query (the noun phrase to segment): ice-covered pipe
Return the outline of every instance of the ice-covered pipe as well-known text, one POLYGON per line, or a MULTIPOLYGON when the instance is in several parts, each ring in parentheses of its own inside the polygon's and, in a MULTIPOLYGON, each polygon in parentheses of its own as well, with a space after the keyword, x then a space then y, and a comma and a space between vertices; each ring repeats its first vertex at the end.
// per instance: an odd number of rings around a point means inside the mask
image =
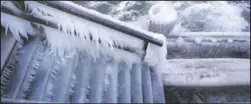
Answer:
POLYGON ((229 57, 236 58, 250 58, 250 36, 247 36, 251 33, 244 33, 238 34, 240 33, 234 33, 227 35, 221 34, 215 35, 214 32, 209 32, 201 36, 195 34, 197 34, 198 33, 191 34, 189 33, 190 36, 181 35, 175 36, 168 36, 167 43, 167 48, 168 52, 167 58, 171 59, 174 58, 231 58, 229 57))
POLYGON ((150 31, 158 33, 163 34, 167 37, 174 27, 175 24, 177 19, 177 13, 173 7, 169 4, 165 3, 160 3, 158 4, 157 4, 151 7, 148 13, 150 19, 149 30, 150 31))
POLYGON ((235 86, 250 86, 250 59, 230 58, 207 58, 205 59, 174 59, 168 60, 166 64, 166 69, 162 70, 163 82, 165 86, 170 86, 191 87, 214 87, 235 86))

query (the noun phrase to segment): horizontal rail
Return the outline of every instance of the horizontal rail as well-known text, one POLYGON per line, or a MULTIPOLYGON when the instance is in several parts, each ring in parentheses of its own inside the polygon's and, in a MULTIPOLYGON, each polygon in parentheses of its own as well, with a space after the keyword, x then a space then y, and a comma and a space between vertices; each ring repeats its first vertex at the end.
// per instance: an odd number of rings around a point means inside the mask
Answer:
MULTIPOLYGON (((16 18, 18 18, 31 23, 34 27, 34 28, 38 30, 42 28, 39 27, 39 25, 43 25, 47 27, 52 28, 57 30, 58 27, 54 24, 49 22, 45 23, 47 22, 43 20, 38 18, 33 18, 29 16, 26 16, 20 17, 16 15, 9 14, 9 13, 2 12, 0 13, 4 15, 2 16, 9 15, 7 16, 12 16, 16 18)), ((125 47, 116 46, 115 48, 121 49, 125 51, 133 53, 139 55, 141 57, 143 56, 144 52, 143 50, 135 48, 136 47, 124 46, 125 47)), ((28 34, 33 35, 33 34, 28 32, 28 34)))
POLYGON ((207 58, 205 59, 172 59, 167 61, 166 64, 166 68, 162 71, 163 73, 162 75, 165 87, 166 86, 174 86, 195 87, 211 87, 232 86, 250 86, 250 59, 227 58, 207 58))
POLYGON ((250 32, 182 32, 184 33, 176 34, 177 35, 171 34, 173 35, 168 36, 167 43, 167 48, 168 52, 167 58, 171 59, 174 58, 226 58, 230 57, 235 58, 250 58, 250 32))
POLYGON ((250 32, 179 32, 181 33, 171 34, 169 35, 170 37, 175 36, 179 36, 183 37, 181 36, 188 37, 186 36, 191 37, 201 37, 199 36, 208 37, 250 37, 250 32))
POLYGON ((145 30, 135 27, 131 26, 131 25, 118 20, 112 18, 107 15, 102 14, 96 11, 87 9, 77 4, 67 1, 44 1, 48 5, 58 9, 63 9, 65 13, 66 12, 80 17, 94 22, 105 26, 113 29, 127 34, 140 39, 150 42, 159 46, 163 46, 163 42, 160 40, 152 36, 154 34, 145 30))
POLYGON ((198 44, 190 42, 186 42, 178 43, 174 41, 168 41, 167 46, 167 57, 168 59, 181 58, 231 58, 250 58, 250 43, 248 42, 243 42, 225 43, 211 43, 207 42, 200 44, 198 44))

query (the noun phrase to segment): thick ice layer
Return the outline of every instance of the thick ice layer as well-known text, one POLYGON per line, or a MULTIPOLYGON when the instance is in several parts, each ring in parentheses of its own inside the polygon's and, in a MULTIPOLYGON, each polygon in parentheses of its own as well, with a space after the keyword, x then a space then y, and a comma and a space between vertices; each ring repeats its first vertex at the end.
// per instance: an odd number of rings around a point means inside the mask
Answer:
MULTIPOLYGON (((50 21, 54 22, 58 24, 62 27, 63 32, 73 35, 73 30, 77 30, 76 31, 80 37, 83 37, 90 34, 80 33, 83 32, 90 32, 93 37, 94 43, 95 41, 97 42, 99 38, 100 39, 101 39, 103 46, 104 46, 108 47, 103 43, 112 43, 112 41, 116 40, 115 43, 116 44, 123 46, 136 46, 137 48, 141 48, 143 42, 141 43, 142 40, 137 39, 133 37, 127 36, 124 34, 119 37, 118 34, 123 34, 121 33, 116 31, 108 28, 83 19, 57 10, 49 7, 47 7, 38 3, 29 1, 26 1, 27 8, 32 11, 33 15, 37 17, 39 15, 38 19, 39 18, 46 19, 50 21), (78 22, 78 25, 74 24, 78 22), (83 27, 87 27, 84 29, 83 31, 83 27), (47 16, 43 14, 48 14, 47 16), (67 22, 63 23, 61 23, 65 21, 67 22), (122 37, 127 37, 125 38, 120 38, 122 37), (39 12, 42 11, 44 12, 39 12), (82 27, 81 29, 79 28, 82 27), (116 37, 115 35, 116 32, 116 37), (121 43, 119 42, 122 41, 121 43)), ((143 30, 139 28, 135 28, 132 26, 126 23, 113 19, 110 17, 106 15, 101 14, 95 11, 84 8, 71 2, 64 1, 60 1, 91 14, 98 16, 113 22, 119 25, 123 25, 133 30, 135 30, 150 36, 159 40, 166 41, 165 40, 164 36, 160 34, 156 34, 143 30)), ((165 60, 166 50, 166 44, 164 41, 164 45, 161 47, 149 43, 147 56, 146 59, 153 65, 157 65, 161 61, 165 60), (158 55, 157 57, 155 56, 158 55)), ((98 47, 97 49, 98 49, 105 51, 101 49, 103 47, 98 47)), ((96 46, 100 44, 96 43, 96 46)), ((65 47, 71 47, 66 45, 65 47)), ((122 55, 118 57, 125 56, 123 55, 122 55)), ((57 46, 60 47, 60 45, 57 46)))
POLYGON ((107 56, 113 56, 116 61, 124 61, 128 63, 136 63, 140 62, 140 57, 135 54, 127 52, 123 50, 114 48, 111 49, 111 48, 105 45, 101 44, 95 44, 94 42, 86 41, 86 39, 85 38, 81 38, 73 37, 69 35, 52 28, 44 26, 45 25, 39 25, 42 26, 45 30, 46 38, 47 38, 49 45, 51 48, 53 53, 58 55, 61 56, 69 56, 69 57, 83 51, 87 53, 87 54, 91 56, 95 59, 99 58, 102 55, 107 56))
POLYGON ((175 10, 172 6, 173 5, 171 5, 167 3, 160 3, 158 4, 157 4, 152 7, 151 8, 148 13, 150 19, 153 23, 158 24, 169 24, 173 22, 177 19, 177 14, 175 10))
POLYGON ((154 37, 159 39, 163 41, 163 43, 162 47, 157 46, 153 44, 149 43, 148 44, 146 52, 146 55, 144 60, 150 65, 153 66, 157 66, 155 65, 160 66, 158 67, 162 69, 164 64, 165 64, 167 52, 166 39, 164 35, 160 34, 156 34, 152 36, 154 36, 154 37))
POLYGON ((148 36, 153 37, 154 34, 148 31, 142 29, 138 27, 136 27, 130 24, 114 19, 111 17, 107 15, 105 15, 93 10, 87 9, 83 7, 81 7, 81 6, 68 1, 59 1, 63 3, 64 3, 64 4, 75 8, 82 11, 87 12, 85 13, 89 14, 99 17, 103 20, 106 20, 115 24, 119 26, 120 27, 124 27, 129 29, 130 30, 136 31, 143 34, 148 36))
MULTIPOLYGON (((96 42, 97 43, 100 39, 102 42, 102 44, 111 45, 113 45, 113 43, 118 46, 131 46, 139 49, 143 47, 143 41, 139 39, 129 36, 128 35, 115 30, 109 28, 98 24, 70 14, 41 4, 36 2, 30 1, 26 1, 27 8, 31 8, 28 10, 32 11, 33 16, 40 19, 49 21, 58 25, 63 32, 68 33, 74 36, 74 31, 76 31, 77 35, 77 37, 84 37, 89 38, 90 34, 92 37, 92 41, 96 42), (48 15, 43 15, 46 14, 48 15)), ((84 8, 84 10, 88 12, 90 11, 92 13, 96 13, 96 11, 94 11, 88 10, 84 8)), ((104 17, 108 17, 105 15, 99 15, 97 16, 104 17)), ((75 6, 77 4, 71 3, 75 6)), ((80 6, 81 10, 83 7, 80 6)))

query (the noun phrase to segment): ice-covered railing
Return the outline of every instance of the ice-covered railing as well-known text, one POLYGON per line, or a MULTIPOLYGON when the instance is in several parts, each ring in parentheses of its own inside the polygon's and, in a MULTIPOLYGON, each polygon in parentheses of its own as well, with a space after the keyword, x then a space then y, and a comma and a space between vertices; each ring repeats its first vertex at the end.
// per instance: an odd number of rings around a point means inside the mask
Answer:
MULTIPOLYGON (((164 36, 160 34, 156 34, 145 31, 146 37, 150 36, 163 42, 162 47, 138 37, 103 25, 74 14, 73 15, 55 7, 46 5, 33 1, 27 1, 16 3, 9 1, 1 2, 1 17, 1 25, 6 31, 0 35, 14 36, 16 43, 10 53, 5 51, 9 58, 6 58, 2 69, 1 82, 1 93, 3 98, 38 100, 36 101, 83 102, 136 102, 140 103, 144 102, 155 103, 165 102, 163 89, 163 85, 159 68, 162 68, 166 53, 166 45, 164 36), (21 5, 21 7, 13 8, 8 4, 21 5), (17 44, 23 46, 18 48, 17 44), (22 11, 19 13, 14 11, 22 11), (76 81, 81 82, 76 84, 76 81)), ((9 42, 8 38, 4 38, 4 42, 9 42)))
POLYGON ((114 29, 118 31, 123 32, 134 37, 136 37, 140 39, 142 39, 157 45, 162 46, 163 43, 161 39, 155 38, 153 33, 146 31, 137 27, 133 27, 128 24, 118 20, 114 19, 111 17, 107 15, 102 14, 96 11, 87 9, 82 7, 82 6, 75 4, 71 2, 65 1, 46 1, 47 4, 52 6, 58 8, 65 10, 65 12, 67 12, 81 17, 92 21, 103 25, 110 28, 114 29))
MULTIPOLYGON (((164 34, 167 39, 167 57, 168 59, 179 58, 199 58, 197 57, 204 58, 227 58, 231 57, 240 58, 250 58, 250 32, 214 32, 205 32, 201 31, 195 32, 182 32, 178 29, 179 25, 177 22, 181 21, 178 16, 174 8, 174 7, 167 2, 161 2, 163 3, 158 3, 154 5, 149 9, 148 14, 150 21, 148 28, 148 30, 154 32, 164 34)), ((201 25, 196 25, 199 26, 201 25)))
MULTIPOLYGON (((117 20, 115 20, 105 15, 103 15, 94 11, 83 8, 70 2, 62 2, 58 3, 67 5, 74 6, 74 7, 70 9, 76 9, 81 11, 87 13, 81 13, 86 15, 84 16, 79 16, 76 14, 72 15, 68 13, 59 10, 42 4, 37 2, 31 1, 25 1, 24 4, 25 4, 26 16, 21 16, 14 12, 14 14, 18 15, 25 20, 31 21, 32 25, 38 28, 45 28, 47 26, 61 30, 62 32, 71 34, 74 37, 79 37, 87 41, 91 41, 96 43, 100 42, 103 46, 110 47, 122 48, 126 50, 141 54, 145 53, 141 51, 145 46, 145 42, 144 41, 148 42, 152 42, 153 44, 157 44, 162 42, 152 41, 155 40, 161 40, 161 38, 156 37, 160 34, 156 34, 139 29, 135 29, 131 27, 127 24, 117 20), (89 19, 85 16, 93 16, 90 18, 97 18, 97 20, 93 20, 89 19), (99 23, 101 22, 95 23, 98 21, 102 21, 107 23, 99 23), (108 26, 112 26, 111 30, 108 26), (131 34, 124 34, 129 32, 131 34), (137 36, 139 38, 133 38, 137 36), (113 23, 115 24, 108 24, 113 23)), ((14 11, 9 6, 1 6, 12 11, 14 11)), ((25 28, 30 27, 29 21, 26 24, 29 24, 25 28)), ((7 24, 3 24, 2 26, 7 26, 7 24)), ((17 18, 12 20, 18 20, 17 18)), ((48 29, 44 29, 45 32, 48 29)), ((35 34, 33 33, 27 33, 30 34, 35 34)), ((7 3, 2 3, 4 5, 7 3)), ((25 30, 24 28, 20 30, 25 30)), ((18 36, 17 34, 13 36, 18 36)), ((21 28, 20 26, 17 27, 21 28)), ((5 18, 1 19, 2 20, 5 18)), ((18 23, 20 22, 15 22, 18 23)), ((16 26, 11 26, 14 27, 16 26)))
POLYGON ((167 57, 166 66, 163 70, 163 78, 165 86, 187 86, 185 87, 193 86, 202 87, 237 86, 242 86, 240 85, 249 86, 251 81, 247 78, 251 76, 250 75, 249 61, 250 57, 250 32, 180 32, 176 30, 172 32, 177 15, 174 9, 170 5, 162 3, 152 6, 148 13, 150 18, 150 22, 148 30, 159 33, 164 34, 167 39, 167 57), (236 79, 231 82, 227 79, 236 76, 241 76, 244 78, 236 79))

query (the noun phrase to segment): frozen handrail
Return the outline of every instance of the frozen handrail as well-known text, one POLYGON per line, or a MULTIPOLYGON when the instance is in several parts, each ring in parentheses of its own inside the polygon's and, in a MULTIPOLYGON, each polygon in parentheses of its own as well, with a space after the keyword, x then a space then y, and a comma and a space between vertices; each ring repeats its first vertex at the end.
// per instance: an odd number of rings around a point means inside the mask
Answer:
POLYGON ((170 34, 169 38, 170 37, 206 37, 219 38, 223 38, 221 37, 225 38, 229 37, 230 38, 239 38, 250 39, 250 32, 180 32, 182 33, 170 34))
POLYGON ((159 46, 162 46, 163 44, 164 43, 160 40, 152 36, 154 33, 149 32, 145 30, 136 27, 132 27, 128 24, 118 20, 113 19, 107 15, 102 14, 97 12, 97 11, 87 9, 81 6, 68 1, 45 1, 48 5, 53 7, 55 8, 62 9, 66 12, 86 19, 105 26, 113 29, 127 34, 140 39, 150 42, 159 46))

